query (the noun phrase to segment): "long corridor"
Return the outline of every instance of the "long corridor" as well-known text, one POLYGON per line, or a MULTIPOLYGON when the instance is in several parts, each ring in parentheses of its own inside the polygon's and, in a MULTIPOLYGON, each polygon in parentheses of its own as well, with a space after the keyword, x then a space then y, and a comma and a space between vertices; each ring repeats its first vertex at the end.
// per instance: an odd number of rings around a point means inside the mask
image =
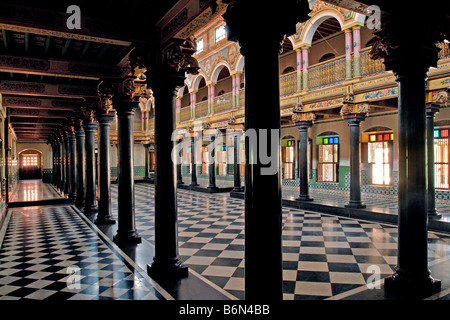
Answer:
MULTIPOLYGON (((158 299, 245 300, 244 273, 244 201, 225 194, 209 194, 178 190, 178 235, 180 256, 184 264, 189 267, 189 277, 177 283, 157 283, 146 275, 146 264, 152 263, 154 248, 154 184, 137 183, 135 187, 136 205, 136 227, 143 241, 136 246, 118 246, 110 240, 118 225, 103 226, 99 229, 92 221, 94 217, 82 213, 74 207, 68 205, 13 208, 9 210, 0 234, 0 299, 32 299, 91 300, 114 299, 149 300, 158 299)), ((283 207, 283 299, 288 300, 360 299, 392 299, 397 297, 385 296, 381 279, 392 274, 397 260, 397 226, 334 216, 325 213, 313 212, 283 207), (379 276, 379 281, 373 281, 373 275, 379 276), (372 290, 368 289, 367 284, 376 287, 372 290)), ((442 281, 442 291, 430 299, 450 299, 450 278, 447 271, 450 266, 450 236, 444 233, 428 232, 428 253, 429 265, 433 275, 442 281)), ((112 185, 113 216, 117 218, 117 185, 112 185)))

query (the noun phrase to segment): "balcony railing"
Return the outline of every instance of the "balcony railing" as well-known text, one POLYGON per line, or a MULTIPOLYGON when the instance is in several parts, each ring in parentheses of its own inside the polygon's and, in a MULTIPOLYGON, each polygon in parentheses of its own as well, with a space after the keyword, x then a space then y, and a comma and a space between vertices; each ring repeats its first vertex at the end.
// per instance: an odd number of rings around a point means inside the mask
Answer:
POLYGON ((208 113, 208 101, 204 101, 196 103, 195 108, 195 117, 197 118, 206 116, 208 113))
POLYGON ((295 71, 290 73, 286 74, 280 76, 280 92, 281 96, 283 96, 295 93, 297 90, 297 72, 295 71))
POLYGON ((180 121, 185 121, 190 120, 191 116, 191 113, 190 106, 189 106, 180 110, 180 121))
POLYGON ((227 110, 232 108, 233 104, 233 97, 231 91, 230 93, 226 93, 214 99, 214 111, 215 113, 227 110))
POLYGON ((370 54, 372 47, 368 47, 361 50, 360 51, 361 71, 361 75, 364 76, 370 75, 385 71, 385 66, 382 59, 375 60, 371 59, 370 54))
POLYGON ((325 85, 330 85, 345 79, 346 74, 345 56, 342 56, 308 67, 308 83, 309 88, 313 88, 325 85))

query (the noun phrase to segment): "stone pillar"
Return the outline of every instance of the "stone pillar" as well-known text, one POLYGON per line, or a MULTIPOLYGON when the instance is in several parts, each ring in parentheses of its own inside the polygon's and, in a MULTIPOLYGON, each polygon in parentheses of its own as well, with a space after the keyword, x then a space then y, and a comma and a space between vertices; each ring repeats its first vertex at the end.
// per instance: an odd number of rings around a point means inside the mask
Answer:
POLYGON ((115 243, 126 242, 138 243, 142 241, 136 230, 135 223, 135 209, 134 186, 134 158, 133 149, 134 139, 133 130, 134 110, 138 107, 138 103, 131 100, 125 96, 121 96, 116 103, 115 108, 117 112, 118 122, 118 193, 120 196, 118 199, 118 228, 114 238, 115 243))
POLYGON ((427 139, 427 187, 427 210, 428 218, 435 219, 441 218, 441 215, 437 213, 435 202, 435 165, 434 142, 434 124, 435 114, 440 111, 439 104, 431 103, 427 105, 426 112, 427 139))
POLYGON ((190 93, 191 109, 191 119, 195 118, 195 113, 196 99, 197 99, 196 97, 197 91, 193 91, 190 93))
POLYGON ((215 91, 215 87, 216 83, 210 83, 208 86, 208 102, 209 100, 208 114, 215 112, 214 111, 214 103, 215 91))
POLYGON ((352 29, 348 28, 344 30, 345 34, 345 46, 346 66, 346 79, 348 79, 352 77, 352 57, 351 55, 353 47, 352 36, 352 29))
POLYGON ((281 300, 283 283, 282 274, 281 195, 280 122, 279 56, 286 33, 294 33, 299 16, 304 22, 308 17, 309 9, 305 1, 284 1, 282 6, 268 4, 255 7, 251 2, 237 0, 223 15, 228 27, 228 40, 239 41, 245 64, 245 129, 252 132, 253 139, 246 139, 245 194, 245 300, 281 300), (256 149, 267 150, 267 154, 273 155, 268 163, 256 153, 256 149), (248 21, 270 21, 270 23, 259 25, 257 33, 248 21), (263 291, 261 284, 262 277, 264 281, 263 291), (261 43, 264 43, 264 50, 261 50, 261 43), (260 94, 263 87, 265 94, 260 94), (257 141, 258 148, 253 147, 257 141), (260 67, 264 60, 264 68, 260 67))
POLYGON ((236 107, 239 107, 240 105, 240 93, 241 81, 241 77, 242 73, 238 72, 235 75, 235 102, 236 107))
POLYGON ((213 135, 209 136, 209 138, 210 142, 208 146, 209 166, 208 175, 209 173, 209 184, 207 188, 208 191, 209 189, 209 192, 218 192, 219 189, 216 185, 215 154, 215 137, 216 136, 213 135))
POLYGON ((98 208, 96 202, 96 195, 95 172, 96 167, 95 162, 95 132, 97 128, 97 125, 94 120, 94 114, 92 109, 86 110, 87 115, 83 126, 85 134, 85 198, 84 213, 90 213, 97 212, 98 208))
POLYGON ((150 143, 145 143, 143 144, 144 148, 145 169, 144 167, 145 174, 144 177, 144 181, 150 181, 149 172, 149 165, 150 167, 149 158, 149 151, 150 143))
POLYGON ((300 135, 299 156, 299 169, 300 187, 300 191, 299 198, 296 199, 299 201, 312 201, 313 199, 309 197, 309 189, 308 164, 307 152, 308 148, 308 129, 312 127, 312 121, 300 121, 295 123, 295 125, 299 131, 300 135))
MULTIPOLYGON (((173 152, 176 148, 176 141, 172 141, 172 134, 176 130, 175 119, 175 100, 177 89, 184 84, 186 70, 182 68, 177 73, 171 66, 171 61, 161 61, 150 74, 150 86, 154 89, 155 103, 155 155, 156 159, 155 182, 155 254, 152 264, 147 266, 148 274, 154 278, 172 278, 187 277, 188 269, 181 262, 178 252, 178 237, 177 206, 176 167, 179 157, 172 158, 173 152)), ((179 50, 184 50, 181 44, 173 42, 170 47, 179 50)))
POLYGON ((178 139, 177 142, 177 161, 178 161, 176 165, 177 173, 177 185, 183 185, 184 183, 182 179, 182 158, 180 154, 182 145, 182 139, 178 139))
MULTIPOLYGON (((441 27, 439 18, 435 16, 423 20, 424 15, 420 10, 404 12, 400 10, 391 14, 389 20, 384 21, 382 44, 394 49, 386 51, 379 50, 375 47, 373 51, 383 58, 387 70, 392 70, 398 83, 398 106, 399 132, 398 136, 399 150, 398 225, 398 257, 397 266, 393 275, 385 279, 385 289, 389 291, 393 290, 411 295, 427 296, 439 291, 441 287, 441 282, 432 278, 428 265, 428 236, 426 147, 426 79, 429 66, 437 66, 439 48, 434 45, 441 27), (419 35, 411 34, 408 22, 419 18, 428 28, 419 35)), ((438 16, 445 13, 437 12, 438 16)))
POLYGON ((60 157, 59 168, 60 166, 60 180, 59 189, 62 194, 64 194, 65 178, 66 180, 65 173, 65 157, 64 138, 64 133, 61 129, 60 134, 60 139, 59 143, 60 157))
POLYGON ((308 76, 309 56, 309 49, 310 45, 304 45, 302 48, 302 57, 303 71, 302 69, 303 77, 303 89, 308 89, 308 76))
POLYGON ((302 70, 303 66, 302 55, 302 50, 300 49, 296 49, 297 68, 297 91, 303 90, 302 89, 302 70))
POLYGON ((84 206, 85 194, 85 173, 86 169, 85 160, 85 134, 83 128, 82 120, 79 120, 77 124, 75 132, 76 138, 76 153, 77 189, 75 204, 77 207, 81 208, 84 206))
POLYGON ((68 196, 69 194, 70 178, 71 178, 70 174, 69 163, 69 156, 70 158, 69 149, 69 142, 68 133, 66 130, 64 137, 64 149, 65 155, 64 164, 64 168, 65 172, 64 173, 65 177, 64 188, 64 194, 68 196))
POLYGON ((237 192, 241 192, 244 190, 241 186, 240 159, 240 133, 234 133, 233 137, 234 141, 234 187, 231 191, 237 192))
POLYGON ((197 181, 197 174, 196 155, 196 143, 197 137, 195 137, 195 132, 191 138, 191 160, 192 164, 191 171, 191 182, 190 186, 199 186, 199 185, 197 181))
POLYGON ((360 154, 360 123, 365 120, 365 114, 355 113, 357 114, 351 114, 344 116, 344 119, 348 124, 350 128, 350 198, 349 202, 345 207, 354 208, 365 208, 366 206, 362 203, 361 198, 360 175, 360 161, 361 163, 360 154))
POLYGON ((76 138, 75 136, 74 125, 70 126, 68 138, 69 142, 69 183, 70 181, 69 190, 69 199, 71 202, 75 202, 77 194, 76 173, 76 138))
POLYGON ((361 27, 359 26, 354 26, 353 29, 353 76, 356 77, 360 77, 361 75, 361 65, 360 58, 361 42, 360 31, 361 27))
POLYGON ((98 214, 95 223, 98 224, 113 224, 116 222, 113 217, 111 211, 111 193, 110 160, 110 129, 111 121, 114 120, 114 111, 99 110, 96 117, 99 125, 98 146, 99 153, 98 154, 99 167, 98 178, 99 197, 98 204, 98 214))

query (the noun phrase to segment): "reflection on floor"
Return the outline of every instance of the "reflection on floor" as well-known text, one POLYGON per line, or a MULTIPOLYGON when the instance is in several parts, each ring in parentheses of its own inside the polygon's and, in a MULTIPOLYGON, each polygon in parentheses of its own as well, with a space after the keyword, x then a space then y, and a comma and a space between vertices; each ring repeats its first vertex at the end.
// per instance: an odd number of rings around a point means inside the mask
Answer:
MULTIPOLYGON (((179 235, 179 250, 181 259, 189 268, 189 277, 180 281, 158 284, 145 274, 146 265, 152 262, 154 251, 154 184, 135 183, 136 223, 137 229, 143 240, 141 244, 134 246, 114 244, 111 240, 118 224, 98 227, 92 222, 96 216, 85 215, 71 206, 46 206, 10 209, 0 233, 0 299, 200 299, 209 300, 244 299, 244 261, 244 201, 225 194, 207 194, 182 190, 178 191, 179 235)), ((328 214, 283 207, 283 296, 285 300, 362 299, 386 299, 397 298, 383 294, 383 285, 380 289, 368 290, 367 283, 373 274, 374 267, 379 272, 380 279, 392 274, 397 258, 397 228, 390 225, 334 216, 328 214)), ((450 234, 429 232, 429 263, 433 276, 442 281, 442 292, 430 298, 450 300, 450 277, 447 272, 450 267, 450 234)), ((117 219, 117 185, 112 185, 113 216, 117 219)), ((264 277, 271 276, 264 273, 264 257, 261 257, 261 284, 263 288, 264 277)))
POLYGON ((17 185, 9 197, 9 202, 26 202, 47 200, 61 197, 55 190, 51 185, 42 182, 42 180, 19 180, 17 185))

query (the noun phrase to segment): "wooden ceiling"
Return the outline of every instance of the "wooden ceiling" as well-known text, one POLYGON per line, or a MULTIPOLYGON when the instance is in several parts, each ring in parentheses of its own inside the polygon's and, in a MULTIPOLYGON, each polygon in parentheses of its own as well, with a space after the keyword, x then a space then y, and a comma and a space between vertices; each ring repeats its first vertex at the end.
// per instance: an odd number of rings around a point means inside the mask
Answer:
POLYGON ((74 3, 67 1, 49 1, 17 0, 13 3, 0 1, 0 91, 2 95, 3 105, 7 110, 11 124, 19 141, 45 141, 71 118, 78 115, 85 98, 97 96, 97 86, 101 80, 119 80, 122 75, 120 63, 136 44, 152 45, 154 40, 154 25, 178 0, 158 1, 124 0, 99 0, 93 1, 79 0, 75 3, 80 7, 83 26, 82 30, 68 30, 65 20, 71 15, 66 13, 67 7, 74 3))

